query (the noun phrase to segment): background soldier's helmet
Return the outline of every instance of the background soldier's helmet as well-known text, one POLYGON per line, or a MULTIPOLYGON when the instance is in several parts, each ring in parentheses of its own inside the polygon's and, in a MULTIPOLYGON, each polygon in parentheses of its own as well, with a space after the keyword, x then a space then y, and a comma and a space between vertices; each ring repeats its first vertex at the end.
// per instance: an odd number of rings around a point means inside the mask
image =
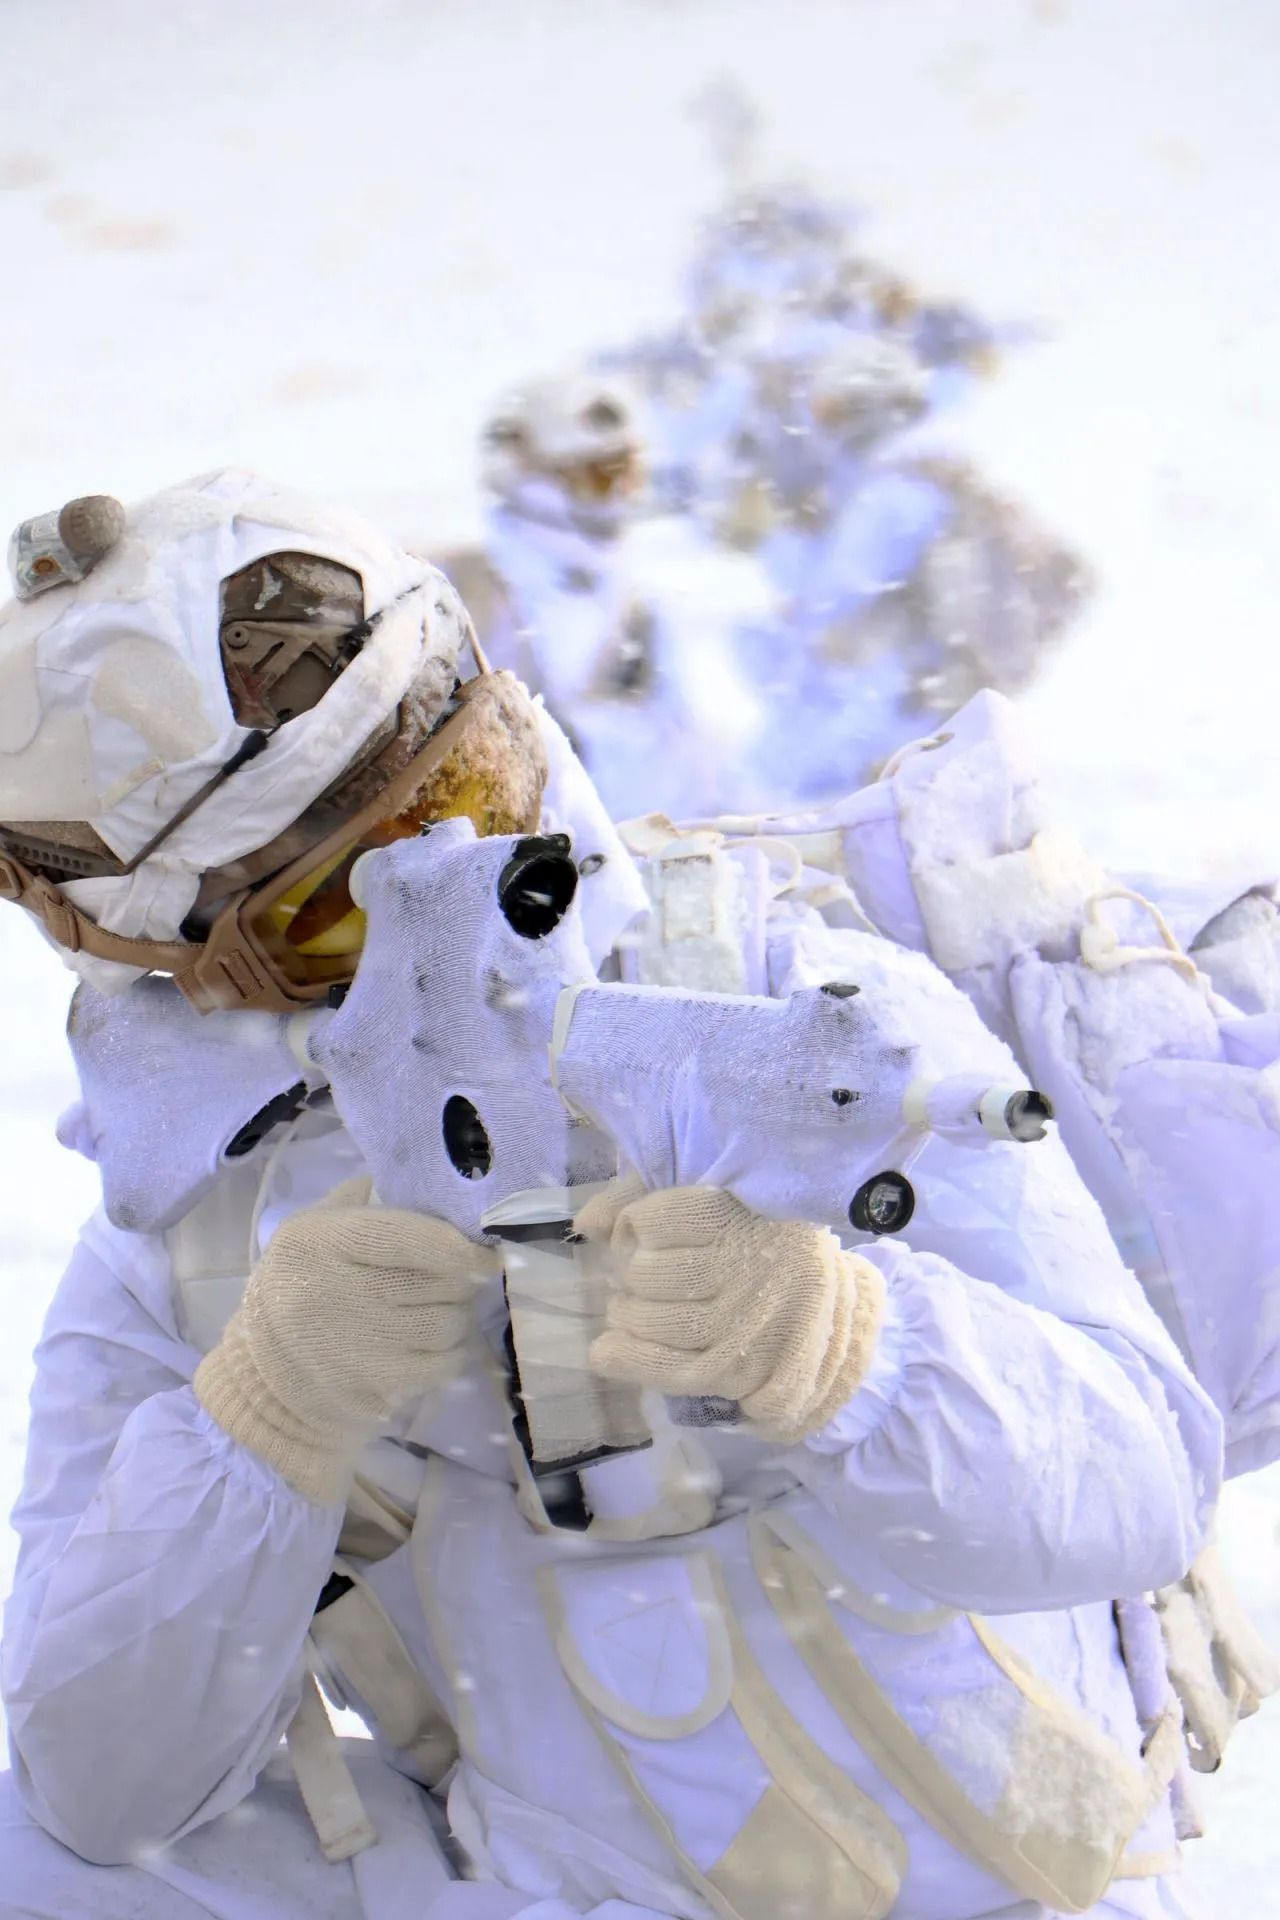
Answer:
POLYGON ((610 504, 633 492, 642 481, 644 439, 634 395, 622 382, 596 373, 577 373, 532 382, 505 397, 488 421, 483 434, 483 479, 490 493, 509 499, 530 481, 550 481, 575 503, 588 507, 610 504))
POLYGON ((849 209, 826 202, 801 185, 779 182, 734 194, 728 206, 704 225, 688 277, 688 299, 696 336, 712 351, 774 345, 790 317, 814 303, 833 278, 850 241, 855 219, 849 209))
POLYGON ((868 333, 854 336, 823 359, 813 371, 809 388, 809 403, 815 427, 849 450, 865 450, 889 439, 923 417, 928 407, 929 390, 927 370, 914 352, 902 342, 868 333))

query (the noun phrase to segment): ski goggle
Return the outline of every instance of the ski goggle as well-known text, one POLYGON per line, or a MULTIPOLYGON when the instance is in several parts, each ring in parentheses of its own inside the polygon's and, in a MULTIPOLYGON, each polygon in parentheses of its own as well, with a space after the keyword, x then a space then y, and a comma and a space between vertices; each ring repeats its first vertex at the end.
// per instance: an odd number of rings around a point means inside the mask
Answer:
POLYGON ((529 700, 511 674, 485 672, 459 688, 455 710, 439 724, 420 750, 363 809, 350 816, 269 879, 231 901, 216 917, 202 946, 194 950, 192 964, 174 977, 186 996, 203 1008, 244 1007, 282 1013, 321 1001, 352 978, 364 942, 366 920, 350 891, 350 875, 360 856, 449 818, 469 817, 479 836, 530 833, 538 824, 546 768, 529 700))
POLYGON ((627 448, 610 453, 554 464, 550 469, 555 478, 573 498, 585 503, 601 504, 634 491, 642 479, 643 469, 639 454, 635 449, 627 448))

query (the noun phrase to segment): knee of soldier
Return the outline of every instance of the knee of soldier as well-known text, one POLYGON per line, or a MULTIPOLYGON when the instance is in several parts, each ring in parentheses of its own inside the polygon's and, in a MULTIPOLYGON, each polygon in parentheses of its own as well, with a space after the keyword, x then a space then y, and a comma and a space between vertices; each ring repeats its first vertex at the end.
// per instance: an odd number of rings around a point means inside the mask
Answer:
POLYGON ((5 1866, 0 1879, 0 1920, 25 1920, 28 1915, 43 1917, 54 1913, 54 1892, 48 1869, 47 1850, 55 1845, 32 1820, 22 1803, 12 1774, 0 1774, 0 1858, 5 1866))
POLYGON ((141 1913, 136 1901, 122 1909, 117 1903, 117 1888, 112 1884, 121 1871, 91 1866, 53 1839, 34 1820, 23 1803, 12 1773, 0 1773, 0 1920, 111 1920, 118 1912, 141 1913))

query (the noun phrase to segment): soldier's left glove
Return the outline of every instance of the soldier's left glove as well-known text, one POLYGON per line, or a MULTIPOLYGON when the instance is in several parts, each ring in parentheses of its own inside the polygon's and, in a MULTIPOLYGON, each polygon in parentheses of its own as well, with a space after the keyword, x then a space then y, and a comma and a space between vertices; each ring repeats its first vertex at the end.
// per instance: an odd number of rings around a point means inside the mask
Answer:
POLYGON ((1217 1771, 1237 1723, 1257 1711, 1262 1700, 1280 1691, 1280 1664, 1248 1617, 1218 1559, 1216 1545, 1208 1545, 1179 1582, 1156 1592, 1155 1609, 1163 1632, 1170 1681, 1183 1709, 1185 1735, 1192 1769, 1206 1774, 1217 1771))
POLYGON ((852 1396, 870 1365, 883 1308, 883 1277, 867 1260, 846 1250, 825 1227, 763 1219, 722 1189, 693 1187, 646 1192, 636 1179, 614 1183, 586 1205, 574 1224, 585 1238, 609 1246, 615 1261, 606 1330, 590 1347, 591 1365, 604 1376, 659 1390, 666 1395, 721 1397, 739 1402, 746 1417, 771 1437, 792 1443, 824 1426, 852 1396))

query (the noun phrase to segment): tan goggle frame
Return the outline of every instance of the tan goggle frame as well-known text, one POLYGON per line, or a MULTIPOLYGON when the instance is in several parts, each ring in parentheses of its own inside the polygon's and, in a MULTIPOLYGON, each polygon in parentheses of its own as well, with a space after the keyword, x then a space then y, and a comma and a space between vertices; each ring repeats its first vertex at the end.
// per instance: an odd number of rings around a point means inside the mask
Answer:
MULTIPOLYGON (((494 715, 528 699, 510 673, 484 671, 458 689, 456 708, 428 738, 420 751, 364 806, 317 839, 266 881, 235 894, 217 913, 203 941, 164 942, 120 935, 101 928, 67 899, 53 882, 32 872, 16 855, 0 848, 0 899, 10 899, 40 919, 53 940, 67 951, 169 975, 188 1000, 202 1011, 247 1009, 285 1015, 326 1002, 336 983, 289 978, 254 923, 326 861, 341 855, 387 821, 407 811, 449 757, 465 751, 469 739, 488 732, 494 715)), ((530 833, 538 824, 545 760, 528 809, 511 823, 511 832, 530 833)))

